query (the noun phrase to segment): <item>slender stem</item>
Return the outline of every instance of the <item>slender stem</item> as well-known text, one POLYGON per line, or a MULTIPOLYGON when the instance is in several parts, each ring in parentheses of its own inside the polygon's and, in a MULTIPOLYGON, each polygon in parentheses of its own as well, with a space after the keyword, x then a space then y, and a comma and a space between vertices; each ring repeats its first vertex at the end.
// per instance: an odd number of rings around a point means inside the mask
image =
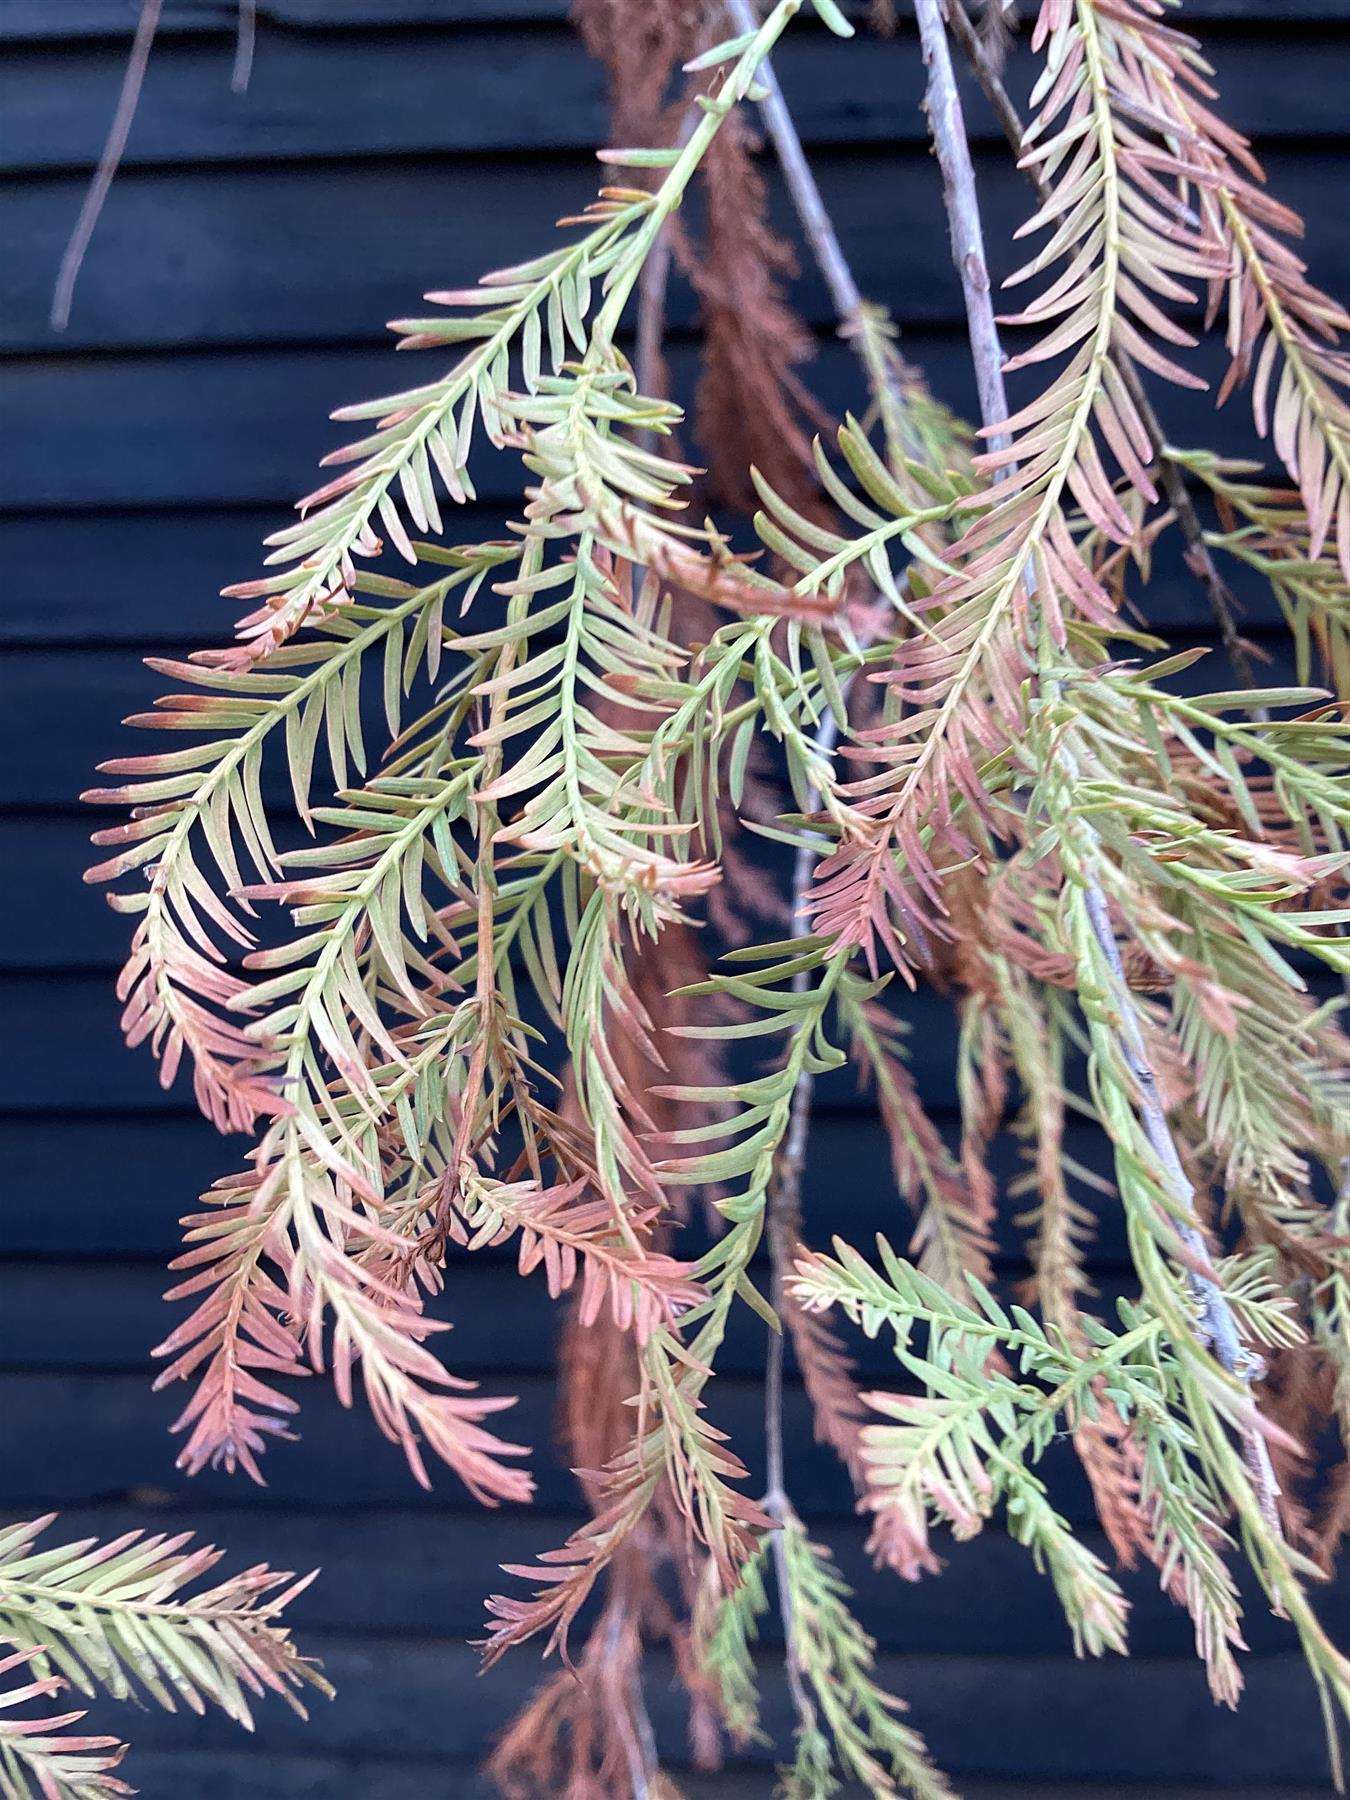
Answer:
MULTIPOLYGON (((1000 426, 1008 417, 1001 345, 990 296, 974 171, 939 0, 914 0, 928 79, 928 114, 943 179, 955 263, 962 282, 984 426, 1000 426)), ((1092 932, 1105 961, 1122 1056, 1135 1084, 1140 1119, 1178 1214, 1180 1239, 1199 1265, 1188 1274, 1204 1320, 1202 1332, 1221 1365, 1250 1391, 1253 1365, 1243 1349, 1232 1308, 1219 1282, 1201 1271, 1210 1265, 1209 1249, 1194 1210, 1194 1190, 1185 1173, 1160 1100, 1158 1085, 1123 969, 1106 899, 1098 884, 1086 882, 1086 904, 1092 932)), ((1244 1453, 1266 1522, 1278 1532, 1276 1500, 1279 1490, 1264 1437, 1254 1427, 1243 1433, 1244 1453)), ((1029 595, 1035 590, 1030 568, 1025 576, 1029 595)), ((1099 842, 1094 828, 1085 821, 1090 839, 1099 842)), ((1073 778, 1072 758, 1065 752, 1069 777, 1073 778)), ((961 9, 952 1, 953 16, 961 9)))
MULTIPOLYGON (((840 335, 851 344, 875 398, 893 407, 907 454, 922 459, 922 446, 905 428, 908 400, 896 377, 897 371, 878 355, 877 331, 867 329, 870 309, 858 286, 823 199, 771 60, 765 57, 756 75, 761 91, 760 110, 807 244, 824 280, 834 308, 840 335)), ((757 21, 753 0, 725 0, 726 16, 738 35, 756 29, 757 21)))
MULTIPOLYGON (((668 221, 645 262, 639 282, 636 336, 635 378, 640 394, 665 399, 667 385, 663 351, 668 283, 673 256, 668 221)), ((654 453, 658 444, 658 434, 653 430, 643 430, 638 437, 643 448, 654 453)))
MULTIPOLYGON (((990 285, 981 216, 963 113, 938 0, 916 0, 916 13, 927 72, 927 110, 930 129, 943 180, 953 260, 961 283, 982 419, 987 428, 1005 422, 1009 414, 1002 371, 1003 355, 990 297, 990 285)), ((1005 435, 989 440, 992 451, 1006 448, 1010 439, 1005 435)))
MULTIPOLYGON (((1203 587, 1219 628, 1221 641, 1234 672, 1243 686, 1254 689, 1257 685, 1250 654, 1236 627, 1236 600, 1217 567, 1182 469, 1166 452, 1167 436, 1140 376, 1130 359, 1113 355, 1112 361, 1149 439, 1161 484, 1186 544, 1186 562, 1203 587)), ((949 0, 946 26, 961 48, 1014 152, 1020 153, 1025 138, 1025 124, 986 45, 959 0, 949 0)), ((1050 189, 1037 162, 1023 166, 1040 202, 1050 199, 1050 189)))
POLYGON ((162 0, 142 0, 132 45, 127 61, 115 114, 96 169, 62 259, 53 294, 50 321, 55 330, 64 330, 68 326, 76 282, 94 231, 123 156, 138 103, 162 8, 162 0))
POLYGON ((231 80, 232 92, 242 94, 246 92, 250 81, 255 53, 257 18, 257 0, 238 0, 236 47, 231 80))
MULTIPOLYGON (((796 211, 841 323, 852 321, 861 313, 864 303, 803 150, 801 141, 771 62, 767 58, 760 64, 757 79, 763 94, 759 104, 796 211)), ((725 0, 726 15, 739 36, 757 30, 759 23, 752 0, 725 0)))
MULTIPOLYGON (((663 348, 669 280, 674 256, 671 221, 666 219, 643 265, 639 279, 636 331, 635 377, 640 394, 668 399, 668 380, 663 348)), ((677 145, 686 147, 703 110, 695 102, 685 109, 676 137, 677 145)), ((643 430, 636 435, 640 446, 650 453, 658 453, 661 437, 655 430, 643 430)), ((700 36, 699 49, 705 47, 700 36)))
POLYGON ((623 260, 611 273, 610 285, 592 326, 592 346, 611 343, 648 255, 725 120, 739 102, 767 56, 801 6, 803 0, 778 0, 763 24, 754 24, 755 40, 729 68, 715 93, 703 97, 699 121, 658 187, 646 215, 626 249, 623 260))

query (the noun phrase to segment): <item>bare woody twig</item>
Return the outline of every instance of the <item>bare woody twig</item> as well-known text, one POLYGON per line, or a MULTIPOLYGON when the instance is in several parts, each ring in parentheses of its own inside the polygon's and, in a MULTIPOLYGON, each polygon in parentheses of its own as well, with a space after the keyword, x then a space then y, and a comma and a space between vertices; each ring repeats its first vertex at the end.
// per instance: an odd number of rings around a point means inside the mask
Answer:
POLYGON ((55 330, 64 330, 69 323, 75 285, 94 231, 121 161, 137 107, 162 8, 162 0, 142 0, 132 45, 127 61, 115 114, 96 169, 62 259, 53 294, 50 321, 55 330))
MULTIPOLYGON (((100 157, 63 255, 54 287, 49 319, 54 330, 63 331, 69 324, 76 284, 94 233, 122 161, 139 102, 162 11, 162 0, 142 0, 115 112, 100 157)), ((238 0, 237 33, 231 84, 233 93, 242 94, 248 87, 254 58, 257 19, 256 0, 238 0)))
MULTIPOLYGON (((841 324, 856 320, 863 310, 864 301, 838 239, 807 159, 780 85, 768 58, 761 63, 756 78, 763 92, 759 105, 795 208, 841 324)), ((752 0, 726 0, 726 16, 737 34, 758 30, 759 21, 752 0)))
MULTIPOLYGON (((993 312, 973 165, 939 0, 916 0, 916 13, 928 76, 928 118, 942 174, 955 263, 962 282, 983 420, 993 449, 1008 444, 1007 432, 998 430, 1009 418, 998 329, 993 312)), ((1208 1343, 1221 1366, 1250 1392, 1253 1366, 1244 1351, 1231 1306, 1220 1283, 1204 1271, 1211 1266, 1209 1248, 1194 1211, 1195 1192, 1184 1171, 1159 1096, 1158 1085, 1125 976, 1105 896, 1098 885, 1086 883, 1086 904, 1091 929, 1108 970, 1108 999, 1115 1017, 1121 1056, 1135 1083, 1137 1111, 1177 1215, 1179 1236, 1194 1265, 1188 1276, 1202 1316, 1198 1332, 1208 1343)), ((1279 1532, 1276 1498, 1279 1490, 1264 1435, 1254 1426, 1243 1433, 1244 1453, 1263 1514, 1274 1531, 1279 1532)), ((1024 576, 1029 593, 1035 590, 1032 570, 1024 576)))
MULTIPOLYGON (((896 379, 896 369, 876 355, 875 310, 862 295, 842 247, 807 158, 797 128, 770 59, 766 58, 759 66, 760 110, 806 242, 830 295, 840 336, 851 345, 875 394, 884 389, 888 403, 895 406, 903 435, 909 404, 896 379)), ((726 0, 726 17, 738 35, 757 29, 758 20, 753 0, 726 0)), ((920 455, 919 445, 913 444, 912 454, 920 455)))
POLYGON ((231 90, 238 95, 246 92, 251 76, 255 50, 257 22, 257 0, 238 0, 236 47, 231 79, 231 90))

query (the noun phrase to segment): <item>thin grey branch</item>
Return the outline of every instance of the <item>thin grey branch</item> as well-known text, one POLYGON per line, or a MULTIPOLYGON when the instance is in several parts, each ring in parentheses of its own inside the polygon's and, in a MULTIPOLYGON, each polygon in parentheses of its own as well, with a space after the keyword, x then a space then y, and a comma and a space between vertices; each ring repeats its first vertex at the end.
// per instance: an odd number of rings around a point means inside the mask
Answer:
MULTIPOLYGON (((69 326, 75 288, 94 233, 122 161, 139 102, 162 11, 162 0, 142 0, 114 116, 97 165, 63 255, 54 287, 49 319, 54 330, 63 331, 69 326)), ((231 90, 240 95, 248 88, 254 58, 257 17, 256 0, 238 0, 236 47, 231 78, 231 90)))
MULTIPOLYGON (((764 91, 760 108, 795 209, 830 294, 833 305, 841 325, 858 318, 864 301, 830 219, 772 64, 767 58, 760 66, 756 80, 764 91)), ((757 30, 759 22, 752 0, 726 0, 726 14, 737 35, 757 30)))
MULTIPOLYGON (((939 0, 914 0, 928 78, 928 117, 942 173, 954 257, 962 282, 983 420, 987 429, 1002 425, 1009 417, 1000 340, 991 302, 975 176, 939 0)), ((1105 896, 1098 885, 1088 883, 1086 901, 1091 928, 1110 975, 1110 994, 1122 1057, 1134 1080, 1139 1116, 1176 1209, 1182 1242, 1202 1269, 1210 1266, 1209 1248, 1194 1211, 1195 1192, 1182 1166, 1159 1096, 1158 1085, 1126 979, 1105 896)), ((1230 1304, 1219 1282, 1197 1268, 1188 1277, 1203 1319, 1197 1333, 1212 1348, 1218 1363, 1251 1392, 1253 1363, 1244 1350, 1230 1304)), ((1242 1433, 1244 1453, 1263 1512, 1273 1530, 1280 1531, 1276 1503, 1279 1489, 1263 1434, 1255 1427, 1242 1433)), ((995 448, 1008 442, 1006 433, 994 433, 989 440, 995 448)), ((1029 594, 1035 591, 1031 569, 1025 577, 1029 594)))
POLYGON ((256 0, 238 0, 236 44, 235 56, 231 79, 231 88, 234 93, 241 94, 247 90, 251 76, 256 42, 257 10, 256 0))
POLYGON ((127 61, 115 114, 96 169, 62 259, 54 289, 50 321, 55 330, 66 330, 69 322, 75 286, 94 231, 121 162, 137 107, 162 8, 162 0, 142 0, 132 45, 127 61))
MULTIPOLYGON (((770 59, 762 61, 756 78, 762 91, 759 107, 808 247, 831 296, 840 336, 851 344, 873 389, 882 384, 900 419, 903 436, 911 437, 903 423, 909 405, 890 368, 879 369, 868 362, 866 320, 871 309, 860 291, 807 158, 797 128, 770 59)), ((726 0, 726 17, 738 35, 756 28, 758 21, 753 0, 726 0)), ((910 446, 911 454, 921 457, 922 450, 916 439, 910 446)))
MULTIPOLYGON (((938 0, 916 0, 916 13, 928 75, 926 104, 932 137, 942 176, 953 260, 961 283, 982 419, 987 428, 1002 424, 1009 416, 1003 373, 1003 354, 993 311, 982 223, 966 127, 938 0)), ((991 450, 1005 448, 1010 440, 1004 433, 989 440, 991 450)))

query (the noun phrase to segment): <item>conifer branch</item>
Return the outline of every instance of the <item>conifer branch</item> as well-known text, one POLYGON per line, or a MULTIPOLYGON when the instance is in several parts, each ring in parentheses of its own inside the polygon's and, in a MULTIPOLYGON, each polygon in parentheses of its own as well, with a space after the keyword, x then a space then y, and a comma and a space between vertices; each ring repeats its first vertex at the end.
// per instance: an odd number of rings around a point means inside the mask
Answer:
MULTIPOLYGON (((1127 359, 1112 355, 1118 375, 1143 426, 1162 488, 1185 540, 1187 564, 1200 581, 1220 630, 1221 641, 1234 671, 1246 687, 1258 686, 1249 652, 1236 626, 1236 600, 1220 573, 1180 465, 1168 449, 1169 439, 1134 365, 1127 359)), ((1053 194, 1038 162, 1022 157, 1028 129, 1006 88, 996 59, 983 35, 972 24, 962 0, 949 0, 945 15, 948 30, 959 45, 989 103, 1009 145, 1043 206, 1053 194)))
POLYGON ((11 1709, 49 1698, 69 1685, 58 1675, 33 1673, 41 1663, 40 1651, 19 1649, 0 1657, 0 1677, 20 1676, 20 1686, 0 1688, 0 1777, 13 1800, 121 1800, 135 1791, 113 1773, 124 1759, 127 1746, 112 1735, 71 1734, 69 1728, 85 1718, 83 1710, 6 1718, 11 1709))
MULTIPOLYGON (((0 1641, 13 1649, 0 1662, 0 1676, 23 1670, 28 1685, 0 1693, 0 1712, 72 1687, 92 1698, 100 1689, 115 1700, 140 1702, 142 1694, 172 1713, 181 1705, 200 1715, 211 1705, 247 1730, 253 1730, 252 1702, 271 1693, 304 1717, 300 1693, 307 1685, 328 1696, 332 1691, 316 1666, 300 1657, 281 1618, 285 1609, 310 1583, 260 1565, 204 1589, 200 1581, 218 1565, 223 1554, 207 1544, 191 1548, 189 1534, 148 1536, 136 1530, 101 1545, 91 1538, 55 1547, 38 1547, 55 1515, 0 1530, 0 1641)), ((0 1719, 0 1787, 11 1800, 108 1800, 134 1791, 113 1775, 126 1749, 115 1737, 68 1735, 84 1714, 76 1710, 56 1717, 0 1719)))
MULTIPOLYGON (((1009 440, 996 434, 1009 415, 1003 379, 1003 355, 991 301, 974 173, 939 0, 916 0, 916 13, 929 79, 929 118, 942 171, 955 260, 962 281, 983 421, 994 445, 1000 448, 1009 440)), ((1189 1275, 1202 1309, 1202 1338, 1230 1376, 1250 1389, 1252 1371, 1227 1297, 1211 1273, 1208 1246, 1194 1214, 1194 1191, 1184 1172, 1160 1098, 1158 1085, 1127 984, 1106 899, 1088 867, 1083 874, 1084 905, 1108 978, 1106 1000, 1134 1086, 1143 1128, 1154 1153, 1178 1223, 1178 1234, 1192 1262, 1189 1275)), ((1268 1527, 1278 1535, 1277 1483, 1266 1442, 1257 1423, 1243 1431, 1244 1451, 1268 1527)), ((1077 777, 1071 751, 1064 750, 1069 781, 1077 777)), ((1090 843, 1095 834, 1087 824, 1083 833, 1090 843)))
MULTIPOLYGON (((1348 666, 1335 354, 1312 343, 1331 315, 1298 280, 1241 166, 1242 144, 1197 106, 1197 63, 1137 0, 1043 0, 1034 43, 1045 63, 1019 151, 1037 183, 1034 343, 1015 366, 1054 370, 1010 419, 969 156, 937 0, 919 0, 933 124, 974 345, 986 448, 974 458, 859 295, 767 59, 804 1, 730 5, 738 32, 685 65, 700 89, 680 126, 669 93, 702 25, 698 8, 666 0, 617 37, 618 0, 585 0, 586 29, 609 59, 626 142, 603 156, 651 185, 606 188, 566 242, 401 325, 405 346, 458 346, 438 380, 348 412, 374 426, 284 534, 234 645, 160 668, 182 687, 136 723, 185 733, 171 750, 112 764, 126 784, 92 796, 130 809, 98 871, 138 920, 123 986, 128 1037, 159 1049, 164 1080, 189 1057, 203 1108, 222 1126, 261 1127, 251 1162, 190 1217, 178 1295, 196 1306, 165 1344, 165 1381, 190 1380, 183 1465, 258 1466, 295 1418, 287 1377, 331 1368, 344 1402, 361 1379, 375 1421, 425 1481, 432 1452, 485 1501, 525 1499, 530 1480, 487 1424, 505 1400, 468 1390, 437 1358, 425 1298, 447 1281, 447 1247, 513 1246, 521 1273, 568 1302, 569 1439, 591 1517, 489 1604, 488 1656, 538 1634, 560 1651, 604 1580, 582 1672, 543 1685, 493 1762, 506 1790, 663 1791, 640 1685, 644 1643, 669 1642, 707 1749, 714 1710, 736 1738, 758 1729, 752 1639, 773 1564, 798 1735, 780 1792, 813 1798, 852 1777, 876 1796, 947 1794, 883 1691, 839 1580, 796 1518, 782 1411, 783 1327, 793 1335, 820 1438, 837 1450, 872 1521, 871 1551, 906 1578, 935 1568, 931 1530, 978 1531, 997 1507, 1052 1580, 1079 1651, 1124 1648, 1124 1596, 1058 1514, 1037 1466, 1053 1438, 1071 1432, 1121 1559, 1145 1553, 1190 1614, 1216 1699, 1237 1699, 1241 1609, 1227 1559, 1234 1531, 1273 1604, 1292 1619, 1329 1711, 1348 1711, 1350 1672, 1308 1607, 1296 1499, 1275 1519, 1273 1466, 1350 1392, 1345 1216, 1312 1186, 1350 1147, 1350 1056, 1298 964, 1347 973, 1350 726, 1307 687, 1195 694, 1175 680, 1194 660, 1123 624, 1117 611, 1155 533, 1158 481, 1207 585, 1221 549, 1268 576, 1295 633, 1300 670, 1348 666), (814 1081, 847 1062, 875 1087, 898 1188, 916 1215, 910 1259, 802 1249, 799 1194, 814 1081), (1214 459, 1164 446, 1143 374, 1194 384, 1173 307, 1234 280, 1233 381, 1252 371, 1259 415, 1276 365, 1275 443, 1303 490, 1285 495, 1214 459), (812 449, 793 367, 805 348, 743 119, 758 98, 872 401, 812 449), (690 506, 701 473, 667 455, 685 420, 656 389, 670 250, 690 273, 710 329, 699 415, 721 496, 756 494, 765 567, 690 506), (926 1114, 883 988, 894 972, 959 988, 960 1163, 926 1114), (1141 1299, 1094 1317, 1082 1172, 1063 1151, 1071 1106, 1107 1130, 1141 1299), (988 1293, 997 1198, 989 1148, 1016 1078, 1032 1190, 1037 1317, 988 1293), (768 1493, 759 1505, 709 1403, 739 1305, 766 1320, 768 1493), (529 485, 505 542, 446 548, 480 440, 521 460, 529 485), (794 851, 790 936, 753 945, 743 825, 794 851), (885 1327, 920 1395, 862 1395, 827 1310, 873 1334, 885 1327), (308 845, 278 850, 261 770, 283 748, 308 845), (1253 1399, 1261 1354, 1316 1345, 1316 1381, 1253 1399), (670 1254, 692 1192, 725 1227, 694 1263, 670 1254), (1218 1181, 1231 1201, 1238 1255, 1213 1248, 1200 1195, 1218 1181), (418 571, 409 583, 358 570, 383 536, 418 571), (705 908, 735 947, 710 974, 693 946, 705 908), (701 254, 676 216, 697 181, 710 201, 701 254), (389 727, 377 763, 360 701, 368 669, 389 727), (1224 530, 1201 536, 1186 480, 1212 492, 1224 530), (254 911, 277 907, 291 931, 256 941, 254 911), (490 591, 502 607, 484 622, 447 619, 490 591), (1070 1046, 1087 1054, 1087 1097, 1065 1083, 1070 1046), (753 1268, 767 1235, 773 1286, 761 1296, 753 1268), (639 369, 620 348, 636 297, 639 369)), ((75 1743, 73 1772, 116 1794, 112 1746, 75 1743)), ((812 0, 824 25, 848 33, 834 0, 812 0)))
MULTIPOLYGON (((963 429, 935 402, 922 377, 895 348, 896 330, 886 309, 863 297, 826 207, 771 60, 766 58, 759 71, 760 107, 803 234, 830 295, 839 335, 854 349, 881 423, 891 472, 918 508, 930 498, 906 465, 911 461, 941 470, 954 461, 963 429)), ((755 23, 754 0, 726 0, 727 15, 737 32, 747 32, 755 23)), ((935 540, 925 532, 925 541, 933 546, 935 540)))

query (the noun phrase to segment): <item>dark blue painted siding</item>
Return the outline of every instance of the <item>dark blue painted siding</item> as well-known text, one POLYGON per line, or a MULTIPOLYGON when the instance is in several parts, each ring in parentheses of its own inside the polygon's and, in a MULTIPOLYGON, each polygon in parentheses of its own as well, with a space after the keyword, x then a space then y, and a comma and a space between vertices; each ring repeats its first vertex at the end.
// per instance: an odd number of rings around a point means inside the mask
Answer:
MULTIPOLYGON (((173 1470, 168 1401, 150 1396, 148 1350, 164 1326, 157 1298, 178 1215, 237 1156, 119 1045, 111 986, 122 926, 78 880, 89 823, 74 803, 95 762, 116 749, 116 721, 156 689, 134 654, 209 642, 229 628, 219 586, 254 571, 258 544, 334 441, 330 407, 416 377, 381 345, 381 321, 412 309, 419 294, 528 254, 594 183, 588 148, 605 132, 602 83, 566 26, 564 0, 263 0, 253 86, 230 95, 228 0, 170 0, 127 159, 94 242, 65 338, 45 326, 50 282, 115 97, 133 0, 0 0, 0 671, 0 1434, 0 1517, 61 1506, 73 1532, 116 1532, 132 1518, 203 1529, 238 1557, 326 1567, 296 1618, 342 1690, 306 1730, 268 1710, 252 1742, 213 1722, 134 1716, 135 1780, 151 1800, 406 1800, 480 1794, 473 1766, 536 1672, 527 1650, 479 1681, 470 1649, 493 1564, 561 1540, 576 1502, 569 1477, 544 1466, 539 1510, 519 1519, 472 1511, 447 1481, 429 1499, 410 1486, 397 1454, 313 1383, 301 1443, 273 1454, 266 1491, 214 1476, 189 1485, 173 1470)), ((953 1552, 946 1576, 911 1590, 872 1579, 838 1471, 813 1448, 800 1394, 791 1394, 788 1424, 801 1449, 798 1497, 837 1546, 901 1693, 972 1800, 1226 1793, 1283 1800, 1324 1792, 1314 1703, 1283 1629, 1258 1612, 1252 1620, 1251 1704, 1237 1720, 1213 1712, 1187 1653, 1185 1622, 1139 1581, 1134 1664, 1075 1665, 1041 1578, 997 1530, 953 1552)), ((962 405, 970 392, 934 174, 923 143, 915 43, 904 26, 891 43, 846 47, 804 27, 779 62, 864 288, 891 305, 942 393, 962 405)), ((1343 198, 1350 171, 1350 0, 1193 0, 1235 122, 1256 137, 1279 192, 1315 216, 1311 254, 1320 278, 1350 294, 1343 198)), ((459 1366, 521 1393, 520 1430, 548 1446, 552 1323, 544 1296, 489 1260, 451 1278, 459 1366)), ((806 1194, 815 1232, 904 1231, 888 1195, 884 1145, 872 1114, 842 1089, 821 1097, 806 1194)), ((762 1331, 747 1315, 729 1341, 720 1411, 753 1464, 762 1331)), ((998 263, 1025 201, 973 100, 998 263)), ((941 1006, 916 1001, 920 1084, 941 1109, 950 1090, 953 1044, 941 1006)), ((851 371, 829 336, 824 294, 808 274, 797 297, 822 338, 814 376, 827 401, 845 404, 851 371)), ((1166 406, 1174 438, 1247 447, 1239 405, 1214 423, 1184 394, 1166 406)), ((1159 624, 1203 632, 1205 612, 1181 569, 1154 590, 1159 624)), ((747 1800, 770 1788, 764 1763, 688 1791, 747 1800)), ((485 535, 510 490, 497 464, 464 535, 485 535)), ((676 376, 687 363, 695 310, 678 290, 671 301, 676 376)), ((1103 1289, 1121 1279, 1122 1233, 1108 1213, 1098 1251, 1103 1289)), ((651 1688, 658 1727, 678 1761, 679 1722, 660 1668, 651 1688)), ((1065 1510, 1087 1516, 1075 1471, 1058 1459, 1065 1510)), ((1329 1595, 1328 1622, 1350 1635, 1350 1596, 1329 1595)), ((1248 622, 1261 635, 1275 623, 1259 603, 1248 622)), ((1018 1273, 1009 1232, 1002 1273, 1018 1273)))

